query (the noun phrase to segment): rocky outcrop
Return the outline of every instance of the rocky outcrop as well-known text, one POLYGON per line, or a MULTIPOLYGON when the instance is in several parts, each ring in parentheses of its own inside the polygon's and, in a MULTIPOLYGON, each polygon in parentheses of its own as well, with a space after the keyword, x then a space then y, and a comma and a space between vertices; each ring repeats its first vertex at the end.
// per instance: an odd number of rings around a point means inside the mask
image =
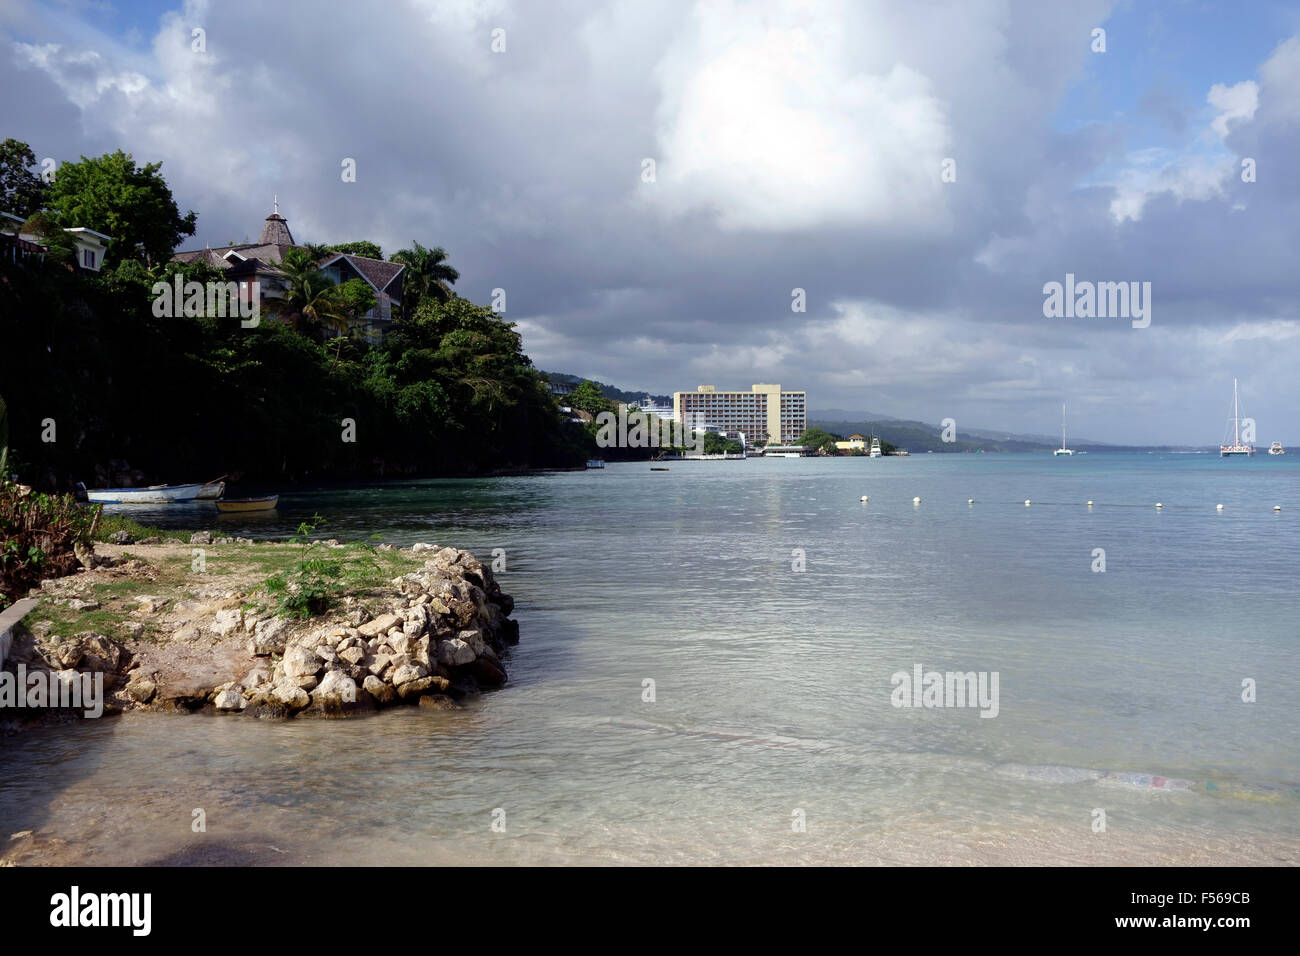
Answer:
MULTIPOLYGON (((435 710, 454 708, 456 700, 481 689, 503 686, 508 678, 500 656, 518 639, 518 627, 509 618, 514 601, 500 589, 490 570, 467 551, 426 545, 418 550, 424 565, 394 580, 363 603, 354 598, 324 621, 296 622, 230 607, 217 608, 204 619, 175 625, 171 642, 160 652, 144 654, 119 695, 123 707, 209 709, 219 714, 264 717, 314 716, 339 717, 407 703, 435 710), (192 662, 178 669, 165 663, 193 647, 211 663, 203 668, 192 662)), ((101 650, 88 646, 81 653, 102 656, 101 650)))

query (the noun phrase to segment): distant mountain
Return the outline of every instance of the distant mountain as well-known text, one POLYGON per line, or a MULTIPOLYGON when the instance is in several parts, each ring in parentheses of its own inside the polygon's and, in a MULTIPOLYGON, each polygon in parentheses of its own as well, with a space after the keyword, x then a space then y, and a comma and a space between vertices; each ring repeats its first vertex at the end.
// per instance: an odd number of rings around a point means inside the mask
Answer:
MULTIPOLYGON (((856 415, 840 409, 810 410, 808 421, 809 427, 815 427, 846 437, 851 434, 876 435, 908 452, 1011 452, 1046 451, 1059 447, 1059 435, 1022 434, 979 428, 957 427, 957 442, 943 443, 941 426, 931 423, 899 419, 881 415, 856 415)), ((1203 453, 1217 453, 1218 446, 1142 445, 1121 445, 1071 438, 1068 443, 1073 450, 1094 452, 1176 454, 1203 453)))
MULTIPOLYGON (((599 388, 603 396, 615 401, 640 405, 648 395, 654 403, 661 405, 669 405, 673 402, 671 395, 657 394, 642 390, 632 391, 624 390, 612 385, 593 380, 594 384, 599 388)), ((580 376, 564 373, 540 371, 541 376, 552 381, 579 384, 587 379, 580 376)))
POLYGON ((867 420, 828 420, 821 411, 809 412, 808 425, 845 437, 857 433, 867 436, 875 435, 899 448, 914 454, 918 452, 999 452, 1044 451, 1056 446, 1048 442, 1022 439, 1011 436, 992 438, 977 438, 968 431, 958 429, 956 442, 943 442, 941 427, 927 423, 890 418, 882 416, 867 420))

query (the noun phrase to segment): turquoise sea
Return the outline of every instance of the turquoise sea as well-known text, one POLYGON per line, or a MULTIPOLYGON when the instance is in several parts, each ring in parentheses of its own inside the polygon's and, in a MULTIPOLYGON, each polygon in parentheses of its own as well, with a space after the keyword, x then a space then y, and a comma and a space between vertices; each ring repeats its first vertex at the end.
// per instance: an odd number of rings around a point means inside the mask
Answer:
POLYGON ((515 596, 522 641, 507 660, 511 683, 452 714, 406 709, 348 722, 141 715, 34 730, 0 743, 0 818, 9 831, 35 829, 80 862, 547 863, 1300 863, 1300 640, 1296 613, 1300 550, 1300 456, 1224 461, 1210 455, 1090 455, 1061 460, 1039 454, 672 462, 667 473, 616 463, 601 471, 476 480, 438 480, 285 494, 278 512, 264 518, 218 516, 206 505, 138 515, 141 520, 281 538, 314 512, 328 519, 318 536, 467 546, 485 560, 504 548, 503 587, 515 596), (922 670, 998 673, 998 716, 984 719, 977 708, 901 708, 891 705, 891 674, 922 670), (205 810, 207 833, 192 832, 193 809, 205 810))

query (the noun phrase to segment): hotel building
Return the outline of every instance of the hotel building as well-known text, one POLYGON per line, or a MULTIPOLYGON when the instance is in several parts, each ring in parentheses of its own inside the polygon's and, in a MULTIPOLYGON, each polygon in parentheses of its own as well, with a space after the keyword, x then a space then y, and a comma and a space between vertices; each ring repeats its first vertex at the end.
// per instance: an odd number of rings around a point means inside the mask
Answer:
POLYGON ((696 427, 716 427, 721 433, 734 438, 743 432, 747 443, 757 445, 769 443, 794 443, 807 429, 806 391, 782 391, 780 384, 756 384, 748 391, 721 391, 712 386, 701 385, 693 392, 675 392, 673 396, 673 418, 696 427))

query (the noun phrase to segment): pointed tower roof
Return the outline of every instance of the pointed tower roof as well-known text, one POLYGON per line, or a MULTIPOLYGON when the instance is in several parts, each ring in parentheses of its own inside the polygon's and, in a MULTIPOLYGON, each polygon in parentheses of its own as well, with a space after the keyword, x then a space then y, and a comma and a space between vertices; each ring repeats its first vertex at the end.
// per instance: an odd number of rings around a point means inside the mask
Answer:
POLYGON ((278 196, 275 196, 272 214, 266 218, 265 223, 258 240, 258 245, 295 245, 293 238, 287 224, 287 220, 278 213, 278 196))

